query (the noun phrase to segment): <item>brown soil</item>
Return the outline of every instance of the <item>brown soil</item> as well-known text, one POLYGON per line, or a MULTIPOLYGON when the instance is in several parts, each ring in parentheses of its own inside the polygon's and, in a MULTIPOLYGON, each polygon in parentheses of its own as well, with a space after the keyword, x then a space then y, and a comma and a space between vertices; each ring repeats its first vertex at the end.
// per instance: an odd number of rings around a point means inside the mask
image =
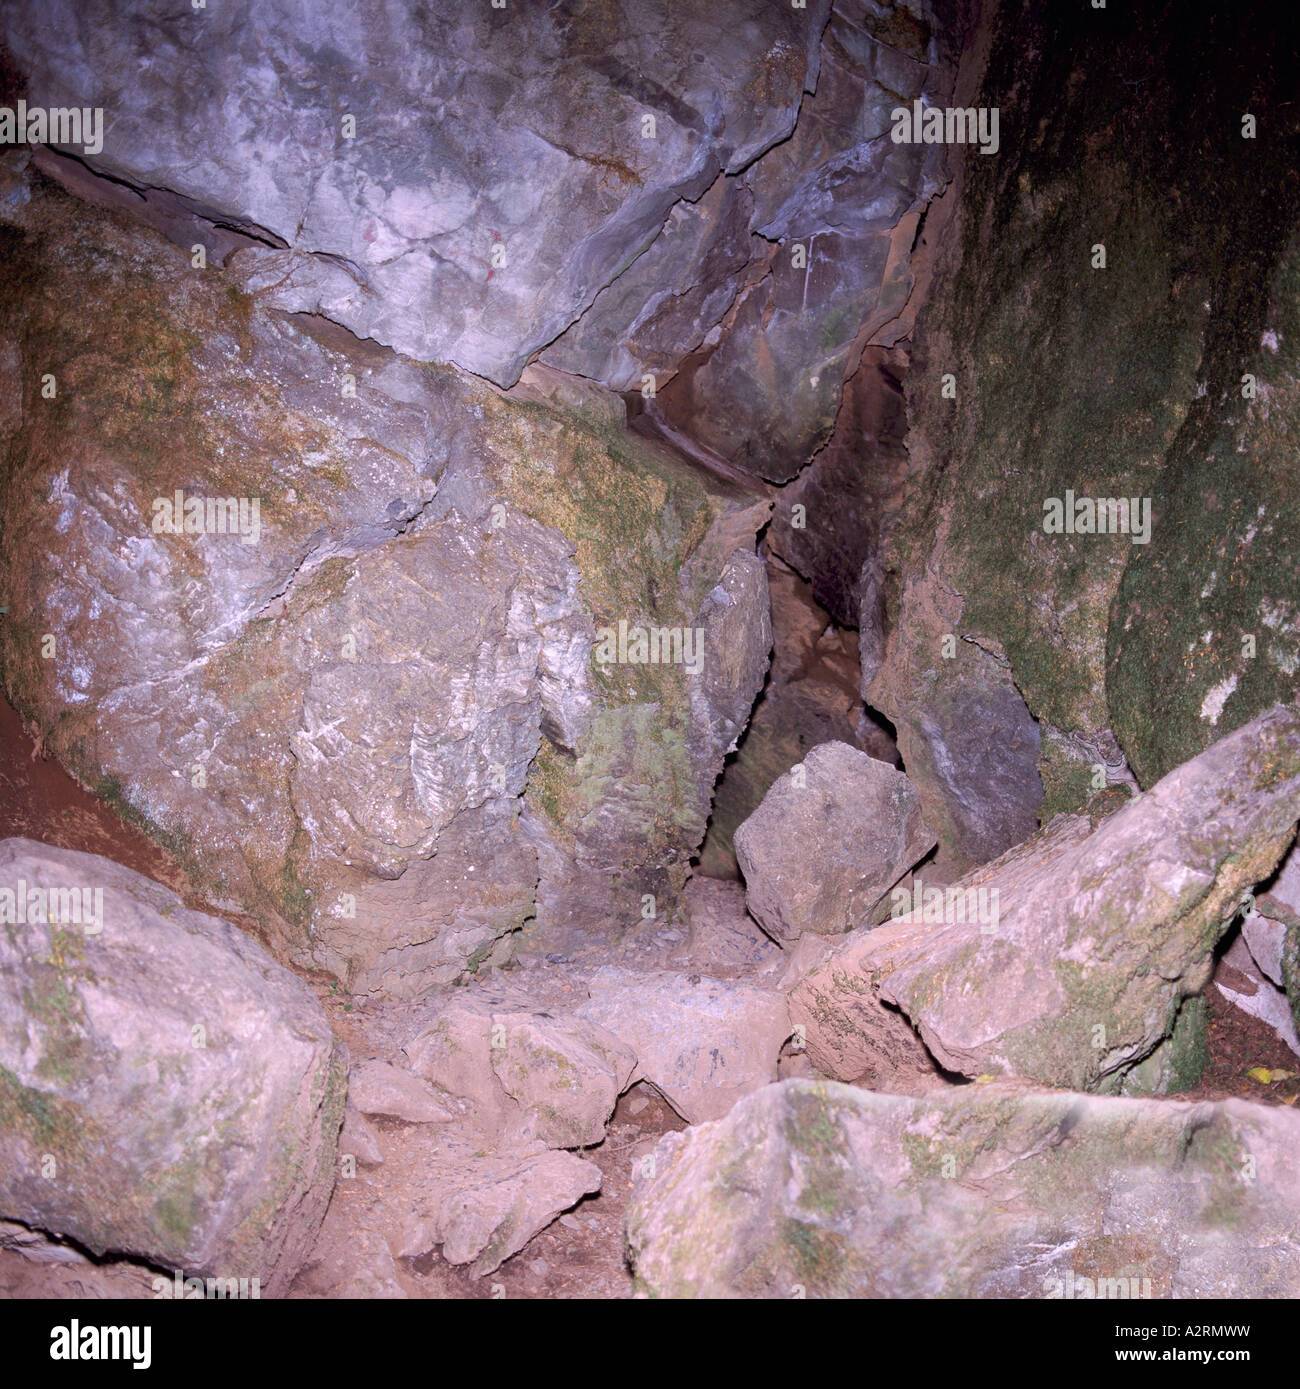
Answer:
POLYGON ((27 837, 61 848, 93 853, 115 860, 183 894, 186 885, 181 870, 161 848, 119 818, 106 803, 78 786, 57 761, 41 752, 23 726, 21 718, 8 702, 0 697, 0 838, 27 837))
POLYGON ((1267 1025, 1236 1007, 1212 985, 1206 991, 1208 1016, 1207 1061, 1201 1085, 1194 1090, 1171 1098, 1198 1100, 1244 1098, 1261 1103, 1295 1105, 1300 1101, 1300 1059, 1267 1025), (1256 1068, 1293 1073, 1292 1079, 1267 1084, 1247 1074, 1256 1068))

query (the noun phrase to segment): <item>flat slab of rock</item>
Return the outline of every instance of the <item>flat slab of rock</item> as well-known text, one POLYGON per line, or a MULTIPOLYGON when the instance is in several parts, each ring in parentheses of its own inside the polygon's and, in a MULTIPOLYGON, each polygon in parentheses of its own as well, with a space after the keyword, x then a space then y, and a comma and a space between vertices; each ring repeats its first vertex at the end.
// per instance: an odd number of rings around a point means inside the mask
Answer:
POLYGON ((371 1166, 383 1165, 383 1156, 379 1141, 374 1129, 363 1115, 349 1103, 346 1109, 343 1125, 339 1137, 339 1152, 341 1161, 349 1155, 359 1164, 371 1166))
POLYGON ((418 1034, 405 1048, 412 1070, 449 1093, 470 1101, 477 1122, 504 1142, 527 1144, 536 1141, 556 1150, 599 1144, 620 1094, 629 1086, 637 1059, 632 1050, 599 1025, 576 1017, 496 1007, 487 999, 453 999, 443 1008, 437 1020, 418 1034))
POLYGON ((1213 985, 1223 997, 1247 1014, 1264 1022, 1296 1056, 1300 1058, 1300 1040, 1287 994, 1266 975, 1249 949, 1243 932, 1220 958, 1216 967, 1213 985))
POLYGON ((587 1195, 599 1191, 603 1176, 595 1165, 569 1153, 549 1151, 527 1156, 509 1156, 468 1161, 449 1171, 435 1211, 410 1221, 401 1257, 415 1257, 440 1243, 444 1259, 453 1264, 471 1264, 470 1273, 480 1277, 492 1272, 562 1213, 587 1195))
POLYGON ((942 1067, 966 1075, 1012 1075, 1072 1089, 1112 1090, 1170 1034, 1184 1000, 1209 982, 1213 950, 1251 887, 1268 877, 1291 841, 1300 811, 1300 714, 1294 706, 1278 706, 1223 739, 1091 829, 1083 817, 1058 817, 1039 836, 944 890, 936 919, 926 908, 873 931, 856 931, 796 986, 791 995, 792 1019, 807 1028, 809 1056, 821 1071, 846 1081, 889 1063, 881 1038, 898 1046, 909 1021, 942 1067))
POLYGON ((627 1221, 628 1247, 640 1288, 651 1296, 690 1298, 892 1297, 1123 1298, 1293 1297, 1300 1293, 1300 1173, 1292 1158, 1300 1138, 1300 1113, 1236 1100, 1197 1104, 1036 1092, 1014 1084, 967 1087, 924 1098, 878 1095, 838 1084, 790 1080, 745 1097, 724 1119, 660 1139, 651 1176, 636 1189, 627 1221))
POLYGON ((1270 903, 1266 902, 1265 909, 1245 913, 1242 924, 1242 937, 1256 965, 1266 978, 1276 985, 1281 986, 1283 982, 1283 961, 1287 926, 1285 920, 1268 915, 1270 903))
POLYGON ((99 857, 13 838, 0 848, 0 1216, 74 1239, 92 1252, 121 1251, 187 1274, 259 1279, 264 1295, 283 1291, 311 1249, 334 1183, 336 1143, 344 1108, 345 1066, 319 1002, 310 990, 228 922, 190 911, 174 893, 133 871, 99 857), (58 1179, 44 1175, 52 1156, 58 1179))
POLYGON ((748 910, 777 941, 789 941, 807 932, 833 936, 866 924, 883 895, 938 842, 923 821, 919 796, 903 773, 842 742, 827 742, 811 750, 803 762, 774 782, 756 811, 735 831, 734 846, 745 879, 748 910))
POLYGON ((691 1124, 725 1114, 740 1096, 775 1080, 778 1056, 791 1031, 785 1000, 780 994, 736 982, 666 971, 641 973, 616 967, 603 967, 591 977, 589 1001, 576 1010, 577 1016, 598 1024, 630 1047, 638 1059, 631 1081, 649 1080, 676 1111, 691 1124))
POLYGON ((380 1115, 396 1118, 411 1123, 440 1123, 449 1121, 453 1114, 441 1103, 427 1084, 412 1074, 384 1061, 376 1059, 360 1063, 352 1069, 349 1081, 348 1101, 363 1115, 380 1115))

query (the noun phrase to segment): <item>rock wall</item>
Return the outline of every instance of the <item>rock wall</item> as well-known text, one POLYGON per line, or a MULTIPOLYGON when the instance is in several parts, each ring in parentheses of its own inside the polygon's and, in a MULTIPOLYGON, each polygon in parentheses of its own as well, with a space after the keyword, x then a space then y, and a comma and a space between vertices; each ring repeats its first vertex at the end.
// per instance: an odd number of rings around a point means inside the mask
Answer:
MULTIPOLYGON (((1080 808, 1101 788, 1127 780, 1144 786, 1294 690, 1300 573, 1282 538, 1295 529, 1293 467, 1281 440, 1294 416, 1295 117, 1287 100, 1296 52, 1267 25, 1215 17, 1187 27, 1176 5, 1066 9, 1002 0, 963 59, 958 101, 1002 113, 997 157, 956 149, 956 211, 940 239, 933 281, 917 325, 906 389, 913 473, 901 523, 888 535, 883 569, 889 632, 881 664, 866 671, 865 697, 898 725, 900 752, 954 866, 981 862, 1020 840, 1038 816, 1080 808), (1133 498, 1130 533, 1047 532, 1048 504, 1068 502, 1133 498)), ((863 585, 863 603, 878 604, 875 581, 863 585)))

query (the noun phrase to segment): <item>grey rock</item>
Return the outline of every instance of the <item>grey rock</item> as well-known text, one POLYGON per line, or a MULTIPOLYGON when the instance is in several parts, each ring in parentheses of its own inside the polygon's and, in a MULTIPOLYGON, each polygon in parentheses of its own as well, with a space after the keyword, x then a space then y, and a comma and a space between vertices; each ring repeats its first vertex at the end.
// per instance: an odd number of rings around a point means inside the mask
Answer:
POLYGON ((768 505, 623 428, 623 404, 609 392, 537 367, 511 396, 463 374, 413 363, 317 319, 287 316, 246 298, 155 236, 55 198, 6 164, 14 257, 45 289, 4 308, 0 370, 27 373, 18 344, 49 330, 62 341, 64 389, 41 451, 24 450, 4 482, 6 516, 19 540, 0 554, 0 579, 12 608, 0 634, 0 671, 7 689, 74 773, 184 858, 209 899, 253 914, 291 958, 343 977, 353 991, 416 997, 505 961, 525 920, 603 930, 638 919, 645 892, 670 903, 703 836, 712 786, 762 681, 770 642, 765 581, 751 550, 768 505), (704 664, 595 666, 598 628, 622 622, 704 631, 704 664), (154 532, 154 505, 180 490, 192 497, 260 503, 255 535, 154 532), (92 367, 106 351, 126 365, 109 374, 92 367), (37 637, 55 633, 56 657, 41 659, 37 637))
POLYGON ((1255 912, 1246 912, 1243 921, 1243 933, 1262 971, 1271 982, 1281 985, 1289 998, 1294 1028, 1300 1029, 1300 850, 1293 844, 1266 893, 1257 900, 1255 912))
POLYGON ((348 5, 278 6, 251 16, 214 9, 180 13, 155 0, 118 15, 107 1, 86 8, 57 0, 38 22, 7 10, 0 33, 35 102, 81 105, 89 91, 112 117, 102 151, 85 153, 93 169, 136 185, 178 193, 215 223, 250 231, 269 243, 236 254, 247 285, 267 285, 278 308, 322 314, 415 358, 450 362, 509 386, 532 355, 560 334, 655 237, 677 202, 702 194, 723 170, 738 171, 791 132, 805 90, 814 88, 829 0, 813 0, 803 9, 744 0, 739 9, 661 3, 640 6, 630 27, 621 13, 514 5, 501 10, 400 0, 360 19, 348 5), (192 141, 195 128, 207 132, 199 152, 192 141))
POLYGON ((600 381, 618 390, 642 390, 648 374, 658 391, 668 382, 684 356, 698 348, 729 312, 756 261, 761 266, 770 251, 767 243, 749 230, 753 202, 741 178, 721 176, 694 202, 678 202, 646 251, 597 296, 585 313, 543 355, 543 361, 560 369, 600 381))
POLYGON ((1242 936, 1254 963, 1266 979, 1279 986, 1283 983, 1283 960, 1285 939, 1287 927, 1284 921, 1276 920, 1262 911, 1257 910, 1243 915, 1242 936))
POLYGON ((883 761, 895 761, 892 741, 883 729, 864 716, 859 693, 858 657, 853 632, 836 628, 813 597, 811 587, 769 551, 766 560, 772 615, 774 652, 771 670, 734 757, 729 759, 715 791, 708 833, 699 857, 699 871, 710 876, 740 878, 734 850, 734 830, 756 810, 773 783, 817 745, 834 740, 856 746, 883 761))
POLYGON ((268 1295, 283 1291, 310 1251, 334 1183, 336 1143, 344 1105, 345 1065, 319 1003, 309 989, 229 923, 189 910, 174 893, 131 870, 98 857, 16 839, 0 843, 0 911, 9 919, 17 892, 28 893, 27 921, 7 919, 0 943, 0 1216, 74 1240, 95 1253, 118 1251, 194 1275, 258 1278, 268 1295), (69 922, 68 906, 90 891, 97 930, 69 922), (59 921, 34 920, 37 891, 59 921))
POLYGON ((864 279, 873 293, 883 275, 890 238, 884 234, 859 242, 832 233, 819 237, 808 270, 790 270, 788 255, 776 261, 769 277, 742 292, 723 341, 702 365, 673 382, 663 396, 664 411, 673 422, 734 465, 778 484, 791 480, 828 436, 835 422, 844 377, 851 371, 849 354, 862 314, 872 301, 860 292, 864 279), (831 314, 837 314, 842 336, 825 351, 831 314), (821 312, 805 312, 805 303, 811 296, 821 312))
POLYGON ((927 820, 940 838, 940 858, 954 869, 952 877, 997 857, 1035 832, 1044 793, 1039 767, 1041 734, 1003 659, 975 642, 961 639, 961 629, 941 581, 928 573, 905 587, 904 601, 909 620, 891 632, 884 655, 869 642, 864 647, 864 674, 874 667, 874 677, 862 692, 867 704, 885 714, 897 728, 899 752, 920 795, 927 820))
MULTIPOLYGON (((550 742, 544 747, 531 776, 525 825, 539 857, 536 931, 567 948, 614 923, 637 925, 650 897, 657 918, 675 902, 689 875, 689 859, 705 836, 714 784, 744 727, 765 674, 772 641, 765 570, 751 547, 728 549, 733 533, 751 536, 768 511, 766 503, 738 493, 735 509, 721 515, 702 547, 681 573, 651 580, 688 593, 681 629, 694 635, 699 669, 680 663, 656 667, 632 662, 607 665, 606 694, 572 759, 550 742)), ((634 611, 627 627, 648 631, 649 624, 634 611)), ((665 515, 658 521, 667 533, 675 521, 665 515)), ((643 586, 645 577, 632 573, 632 581, 643 586)))
POLYGON ((1111 1298, 1293 1297, 1300 1288, 1300 1258, 1293 1232, 1300 1210, 1300 1181, 1291 1155, 1300 1136, 1300 1117, 1288 1109, 1237 1101, 1195 1104, 1035 1092, 1011 1085, 984 1086, 922 1098, 877 1095, 837 1084, 790 1080, 747 1096, 723 1120, 663 1137, 654 1153, 653 1176, 638 1184, 627 1221, 628 1246, 640 1288, 651 1296, 702 1298, 1111 1298))
POLYGON ((1287 994, 1260 969, 1243 936, 1239 936, 1220 959, 1216 968, 1213 985, 1223 997, 1247 1014, 1263 1022, 1296 1056, 1300 1058, 1300 1040, 1287 994))
POLYGON ((751 230, 776 243, 762 279, 751 275, 721 329, 703 342, 704 361, 689 365, 664 394, 664 411, 681 427, 732 463, 775 482, 786 482, 803 468, 829 436, 837 417, 842 387, 855 370, 867 341, 896 342, 907 330, 886 327, 899 317, 913 286, 909 266, 916 215, 944 183, 939 147, 893 143, 889 113, 901 102, 923 97, 936 104, 952 81, 953 61, 937 6, 926 3, 899 9, 892 6, 836 6, 824 37, 817 90, 805 102, 791 138, 756 162, 743 176, 754 205, 751 230), (806 264, 795 264, 795 246, 801 247, 806 264), (911 230, 901 238, 894 234, 905 223, 911 230))
POLYGON ((813 749, 802 763, 775 782, 754 814, 736 830, 735 847, 746 884, 746 901, 751 914, 779 941, 793 941, 806 932, 830 936, 864 925, 887 890, 934 846, 936 839, 923 822, 919 800, 906 775, 846 744, 831 741, 813 749))

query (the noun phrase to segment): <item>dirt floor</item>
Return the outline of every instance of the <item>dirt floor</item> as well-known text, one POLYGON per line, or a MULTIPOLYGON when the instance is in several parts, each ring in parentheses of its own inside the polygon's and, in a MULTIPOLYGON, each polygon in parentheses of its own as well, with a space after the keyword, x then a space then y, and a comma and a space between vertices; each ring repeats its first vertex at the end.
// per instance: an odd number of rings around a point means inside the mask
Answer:
MULTIPOLYGON (((420 1172, 439 1137, 435 1127, 372 1119, 385 1160, 378 1166, 358 1166, 355 1178, 339 1180, 314 1257, 298 1277, 291 1296, 388 1295, 434 1298, 624 1298, 632 1295, 632 1281, 623 1257, 622 1229, 635 1161, 665 1132, 685 1125, 652 1088, 639 1084, 621 1098, 604 1143, 580 1154, 601 1168, 604 1188, 555 1222, 494 1273, 480 1279, 432 1254, 390 1261, 382 1245, 404 1213, 393 1208, 404 1191, 418 1188, 420 1172), (366 1249, 380 1252, 369 1284, 366 1249)), ((55 845, 105 855, 187 895, 184 874, 168 855, 70 779, 57 763, 41 754, 11 707, 0 700, 0 837, 25 836, 55 845)), ((1202 1100, 1242 1097, 1265 1103, 1295 1105, 1300 1097, 1300 1061, 1267 1026, 1236 1008, 1212 987, 1208 991, 1208 1066, 1198 1089, 1172 1098, 1202 1100), (1261 1070, 1280 1076, 1265 1081, 1250 1075, 1261 1070)), ((88 1265, 73 1252, 46 1246, 39 1263, 11 1249, 0 1248, 0 1297, 85 1296, 152 1297, 152 1272, 127 1264, 88 1265)), ((353 1058, 385 1054, 393 1045, 397 1015, 382 1004, 349 998, 336 981, 318 975, 308 979, 353 1058)), ((583 960, 573 972, 548 968, 537 959, 475 987, 491 988, 526 974, 530 998, 552 992, 557 1003, 581 984, 583 960)), ((649 966, 666 962, 672 937, 625 943, 621 948, 649 966)), ((601 962, 597 950, 587 965, 601 962)))

